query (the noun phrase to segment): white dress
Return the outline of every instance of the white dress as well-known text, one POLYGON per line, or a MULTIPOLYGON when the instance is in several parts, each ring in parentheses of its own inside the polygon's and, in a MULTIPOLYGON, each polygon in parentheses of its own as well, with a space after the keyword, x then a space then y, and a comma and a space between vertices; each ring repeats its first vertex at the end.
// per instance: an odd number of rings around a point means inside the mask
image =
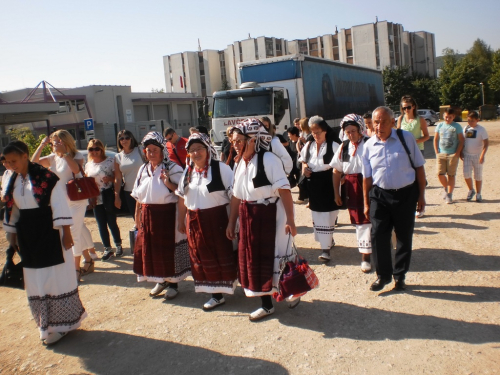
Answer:
MULTIPOLYGON (((315 240, 320 243, 321 249, 325 250, 329 250, 335 243, 333 236, 335 226, 335 222, 338 216, 339 210, 336 210, 328 212, 319 212, 311 210, 313 225, 315 236, 315 240)), ((321 172, 332 168, 329 164, 325 164, 323 158, 327 150, 327 146, 326 142, 321 143, 319 154, 317 151, 316 142, 311 142, 310 144, 303 147, 300 156, 300 161, 305 162, 306 156, 306 151, 308 147, 311 147, 309 160, 307 163, 308 167, 314 172, 321 172)), ((332 142, 332 147, 334 154, 340 146, 336 142, 332 142)))
MULTIPOLYGON (((155 168, 153 172, 150 162, 139 169, 138 175, 131 194, 140 204, 162 204, 177 203, 178 198, 173 191, 170 191, 160 178, 164 164, 155 168)), ((139 282, 144 281, 160 283, 165 281, 173 283, 183 280, 191 274, 190 270, 189 255, 186 235, 178 231, 177 218, 177 207, 176 205, 175 222, 175 235, 176 269, 180 270, 178 276, 164 278, 138 274, 137 278, 139 282)), ((169 162, 169 176, 171 182, 178 185, 183 173, 183 169, 175 163, 169 162)))
MULTIPOLYGON (((73 254, 63 246, 64 263, 49 267, 41 268, 23 268, 25 286, 31 311, 40 332, 40 339, 46 339, 49 333, 58 332, 66 332, 77 329, 81 325, 81 321, 86 318, 87 314, 81 303, 78 292, 73 254)), ((20 174, 15 181, 13 193, 14 204, 9 223, 3 222, 4 231, 12 233, 17 233, 15 225, 19 218, 19 209, 33 209, 39 207, 32 193, 32 186, 29 178, 25 180, 24 189, 20 174)), ((66 192, 62 184, 57 183, 52 191, 50 202, 53 214, 53 228, 59 230, 62 244, 62 225, 72 225, 71 213, 66 198, 66 192)))
MULTIPOLYGON (((90 232, 86 227, 84 221, 85 214, 88 203, 88 199, 76 201, 72 201, 67 198, 71 212, 71 215, 73 219, 73 224, 71 227, 71 232, 73 239, 74 245, 72 249, 74 257, 81 256, 84 249, 91 248, 84 236, 90 237, 90 232)), ((63 186, 64 190, 64 195, 67 197, 66 189, 66 185, 69 180, 73 179, 73 175, 71 170, 64 157, 60 157, 55 154, 51 154, 40 159, 47 159, 50 164, 49 169, 59 177, 59 180, 58 184, 63 186)), ((84 160, 83 155, 79 152, 77 152, 74 157, 74 161, 84 160)), ((81 173, 77 173, 74 177, 82 177, 81 173)))
POLYGON ((276 218, 275 257, 273 271, 273 287, 271 291, 267 292, 257 292, 244 288, 245 294, 250 297, 266 295, 270 295, 278 291, 279 273, 279 257, 291 254, 292 240, 289 235, 285 233, 286 217, 283 201, 279 198, 279 189, 285 189, 290 190, 290 185, 285 173, 280 159, 274 154, 270 152, 266 152, 263 159, 265 173, 271 185, 255 188, 252 179, 257 175, 257 163, 258 157, 257 153, 249 162, 247 166, 243 160, 235 166, 235 173, 233 189, 233 194, 237 199, 253 202, 256 204, 267 204, 267 198, 272 202, 277 202, 276 218))

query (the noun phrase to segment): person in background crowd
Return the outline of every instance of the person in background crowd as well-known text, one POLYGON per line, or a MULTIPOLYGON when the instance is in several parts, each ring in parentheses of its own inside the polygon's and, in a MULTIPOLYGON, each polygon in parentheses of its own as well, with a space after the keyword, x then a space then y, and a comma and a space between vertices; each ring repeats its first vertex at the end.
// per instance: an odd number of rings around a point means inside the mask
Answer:
MULTIPOLYGON (((288 143, 290 155, 292 157, 293 167, 291 172, 288 178, 292 187, 296 186, 301 176, 301 164, 298 160, 297 143, 299 139, 299 129, 296 127, 291 127, 287 129, 288 137, 290 140, 288 143)), ((299 195, 298 200, 304 201, 304 197, 301 194, 302 190, 299 185, 299 195)))
POLYGON ((364 143, 362 172, 363 176, 364 208, 365 217, 369 217, 372 224, 371 238, 374 262, 378 279, 369 287, 373 291, 378 291, 391 282, 393 277, 395 281, 395 290, 405 290, 405 277, 410 265, 415 217, 415 208, 421 212, 425 207, 425 192, 426 182, 424 166, 425 161, 418 147, 414 137, 408 131, 401 131, 410 153, 415 169, 414 169, 394 126, 395 121, 393 111, 386 107, 377 107, 373 113, 373 121, 376 134, 364 143), (394 269, 392 265, 391 240, 391 233, 394 228, 396 233, 397 243, 394 269))
POLYGON ((8 182, 13 172, 11 166, 10 168, 10 164, 6 162, 5 156, 2 154, 0 157, 0 162, 2 163, 6 170, 4 172, 2 176, 1 185, 1 199, 3 202, 3 198, 5 194, 5 190, 7 187, 8 182))
POLYGON ((232 241, 226 237, 226 231, 228 220, 229 205, 232 194, 233 173, 231 168, 218 160, 216 151, 211 144, 208 136, 204 134, 194 134, 189 137, 186 147, 188 152, 187 167, 179 183, 176 193, 179 198, 178 205, 178 231, 187 235, 191 264, 191 270, 194 281, 196 292, 211 293, 211 299, 203 305, 203 310, 211 310, 225 303, 222 293, 233 294, 237 284, 237 265, 235 248, 232 241))
POLYGON ((189 130, 190 134, 191 135, 196 133, 200 133, 197 128, 193 127, 192 126, 189 130))
POLYGON ((367 111, 363 116, 366 132, 366 136, 371 137, 375 134, 372 121, 372 113, 371 111, 367 111))
POLYGON ((299 141, 297 144, 297 148, 299 152, 299 154, 306 143, 313 140, 314 139, 312 135, 311 130, 309 126, 309 119, 310 118, 306 117, 299 120, 300 127, 300 131, 301 129, 299 141))
POLYGON ((468 124, 464 130, 464 147, 460 156, 463 161, 463 174, 467 185, 469 189, 466 199, 467 201, 471 201, 477 191, 476 199, 477 203, 482 201, 482 196, 481 192, 482 184, 482 172, 486 154, 489 144, 488 135, 485 128, 478 124, 479 118, 478 114, 472 111, 468 113, 468 124), (472 171, 474 171, 474 177, 476 189, 474 190, 472 182, 472 171))
POLYGON ((187 138, 179 137, 173 128, 167 128, 164 132, 164 138, 166 142, 166 147, 168 154, 170 160, 176 163, 184 169, 185 167, 185 162, 187 155, 185 147, 187 140, 187 138))
MULTIPOLYGON (((424 154, 424 142, 430 138, 427 126, 425 119, 418 116, 417 112, 418 106, 415 100, 410 95, 406 95, 401 98, 400 108, 402 115, 398 119, 396 128, 405 130, 409 132, 414 136, 420 151, 424 154)), ((419 218, 423 217, 424 213, 417 211, 415 215, 419 218)))
POLYGON ((12 141, 4 148, 4 155, 13 172, 5 192, 6 209, 3 227, 8 234, 10 246, 19 252, 23 265, 24 285, 32 315, 40 331, 40 338, 46 346, 57 342, 69 332, 78 328, 87 314, 80 300, 77 283, 74 274, 74 263, 72 254, 67 251, 74 245, 70 227, 73 223, 64 185, 57 183, 59 179, 56 174, 38 164, 30 162, 28 146, 20 141, 12 141))
POLYGON ((201 126, 196 126, 195 129, 200 133, 204 134, 208 136, 209 134, 208 129, 204 126, 203 126, 199 125, 201 126))
POLYGON ((233 146, 229 137, 229 131, 231 128, 230 126, 226 131, 226 136, 223 141, 222 144, 221 149, 222 147, 221 154, 221 161, 225 162, 226 165, 230 166, 231 169, 234 169, 235 160, 234 160, 236 156, 236 152, 233 146))
POLYGON ((331 142, 327 141, 327 133, 330 129, 324 120, 319 116, 314 116, 309 119, 309 124, 314 140, 307 142, 301 152, 300 159, 302 163, 302 173, 307 180, 306 185, 309 196, 309 203, 312 216, 315 238, 320 244, 322 252, 318 258, 322 261, 326 262, 330 261, 330 250, 336 245, 333 236, 336 221, 340 207, 336 204, 333 183, 333 169, 329 164, 338 148, 339 144, 333 141, 331 142))
POLYGON ((85 167, 86 176, 94 178, 100 191, 100 195, 90 200, 98 227, 100 236, 104 247, 104 252, 101 261, 108 261, 114 254, 118 257, 123 255, 122 243, 120 230, 117 224, 117 219, 114 206, 115 200, 114 192, 115 172, 115 160, 111 157, 106 157, 103 143, 97 139, 91 139, 88 144, 88 162, 85 167), (112 231, 111 232, 116 248, 116 255, 112 250, 108 228, 112 231))
POLYGON ((299 131, 299 133, 301 129, 300 126, 300 118, 295 118, 293 121, 294 127, 296 127, 299 131))
POLYGON ((464 137, 461 126, 454 121, 455 116, 454 109, 448 108, 445 112, 443 117, 445 121, 438 124, 435 131, 434 142, 434 149, 436 154, 437 160, 438 177, 441 184, 444 188, 442 196, 447 204, 453 203, 452 196, 455 185, 455 178, 460 156, 464 145, 464 137))
MULTIPOLYGON (((297 232, 294 220, 293 203, 288 180, 278 157, 273 153, 268 151, 272 138, 260 121, 253 117, 230 129, 231 139, 238 155, 234 175, 233 195, 231 199, 231 208, 227 230, 227 237, 231 240, 236 239, 235 228, 238 216, 240 224, 238 254, 239 264, 239 281, 248 297, 261 297, 262 307, 250 314, 249 320, 258 321, 274 313, 274 309, 271 297, 278 287, 280 269, 279 258, 291 253, 292 240, 290 236, 295 236, 297 232)), ((289 308, 295 308, 301 299, 291 297, 289 308)))
POLYGON ((131 195, 132 190, 137 176, 138 171, 144 162, 144 154, 136 139, 130 131, 126 130, 122 130, 118 133, 117 140, 117 147, 118 153, 115 155, 114 164, 115 175, 114 188, 115 199, 114 204, 117 209, 120 209, 123 203, 127 205, 129 212, 134 219, 135 215, 136 201, 131 195), (125 202, 121 202, 120 192, 122 188, 125 202))
POLYGON ((271 122, 271 120, 267 117, 262 117, 260 120, 269 134, 272 136, 272 140, 270 144, 270 151, 276 154, 281 160, 286 174, 288 175, 291 171, 293 167, 292 159, 286 149, 283 145, 280 139, 276 134, 276 130, 275 126, 271 122))
POLYGON ((356 224, 356 234, 359 252, 362 254, 361 270, 366 273, 371 271, 370 256, 372 252, 371 243, 371 224, 368 218, 364 214, 363 185, 362 164, 362 156, 364 144, 369 138, 363 135, 364 131, 364 122, 361 116, 355 114, 351 114, 344 117, 340 126, 349 140, 344 141, 333 157, 329 165, 333 168, 334 176, 334 180, 335 200, 337 205, 341 206, 346 203, 350 218, 351 224, 356 224), (345 178, 346 202, 343 202, 341 195, 341 180, 343 176, 345 178))
POLYGON ((134 252, 133 270, 139 282, 145 281, 157 283, 150 293, 152 297, 159 295, 164 289, 168 288, 164 298, 168 300, 174 299, 178 294, 178 282, 191 275, 187 235, 178 231, 177 214, 177 203, 178 199, 175 193, 183 172, 180 166, 169 159, 167 150, 165 150, 165 141, 161 134, 153 131, 148 133, 141 142, 148 162, 140 168, 132 193, 137 202, 135 221, 138 232, 134 252))
MULTIPOLYGON (((75 141, 69 132, 65 130, 58 130, 42 140, 39 146, 33 155, 31 161, 49 169, 59 177, 59 184, 63 185, 66 190, 66 184, 72 179, 76 177, 82 177, 84 158, 82 154, 77 151, 75 141), (43 149, 49 144, 50 140, 52 148, 52 154, 44 157, 40 157, 43 149)), ((82 268, 87 272, 94 267, 93 260, 83 244, 83 233, 85 226, 84 219, 86 210, 88 203, 87 199, 76 201, 71 201, 68 197, 73 223, 71 227, 71 232, 74 244, 72 249, 74 257, 75 267, 77 280, 80 281, 81 271, 80 263, 82 254, 85 260, 82 268)))

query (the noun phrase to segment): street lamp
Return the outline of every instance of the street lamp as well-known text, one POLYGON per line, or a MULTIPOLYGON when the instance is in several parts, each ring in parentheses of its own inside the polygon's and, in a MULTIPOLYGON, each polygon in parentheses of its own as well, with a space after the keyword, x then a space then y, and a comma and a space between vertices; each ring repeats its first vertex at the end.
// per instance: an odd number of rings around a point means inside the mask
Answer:
POLYGON ((482 103, 483 107, 485 105, 484 90, 484 86, 483 82, 480 82, 481 87, 482 99, 482 103))

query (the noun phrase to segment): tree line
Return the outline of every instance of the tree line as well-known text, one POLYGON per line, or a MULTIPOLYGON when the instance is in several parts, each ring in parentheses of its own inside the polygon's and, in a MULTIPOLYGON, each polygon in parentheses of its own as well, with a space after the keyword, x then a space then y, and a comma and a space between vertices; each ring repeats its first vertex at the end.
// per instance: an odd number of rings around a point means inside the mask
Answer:
POLYGON ((465 110, 475 110, 483 103, 482 90, 484 88, 484 103, 498 105, 500 101, 500 49, 494 51, 482 39, 477 39, 465 55, 461 55, 455 50, 449 48, 443 49, 443 65, 438 78, 432 78, 428 76, 415 73, 411 74, 409 66, 397 67, 386 67, 383 71, 383 79, 386 104, 392 107, 398 108, 401 97, 408 94, 415 98, 420 108, 426 108, 438 110, 440 105, 448 105, 457 106, 465 110))

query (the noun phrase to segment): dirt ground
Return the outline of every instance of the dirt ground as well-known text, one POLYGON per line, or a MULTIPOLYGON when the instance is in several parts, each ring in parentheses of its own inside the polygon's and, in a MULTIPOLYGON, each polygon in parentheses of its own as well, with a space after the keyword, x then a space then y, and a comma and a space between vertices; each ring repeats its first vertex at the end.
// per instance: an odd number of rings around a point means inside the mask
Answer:
MULTIPOLYGON (((0 374, 151 374, 155 373, 184 374, 371 374, 379 373, 394 374, 500 374, 500 250, 500 176, 494 173, 500 154, 500 121, 483 123, 491 136, 484 172, 483 203, 465 202, 467 191, 460 163, 453 205, 444 204, 440 197, 431 142, 426 145, 426 169, 428 181, 426 216, 417 221, 414 238, 414 249, 411 267, 407 277, 408 289, 403 293, 391 292, 392 286, 377 293, 369 291, 369 286, 376 278, 375 273, 363 274, 360 269, 360 256, 356 247, 354 227, 348 224, 348 214, 342 211, 335 235, 337 245, 328 266, 317 262, 318 244, 314 241, 310 212, 303 206, 296 206, 296 221, 299 233, 295 240, 301 254, 309 260, 320 280, 320 288, 308 293, 296 309, 290 311, 284 303, 276 304, 276 313, 268 319, 257 323, 250 323, 247 315, 260 305, 260 300, 246 298, 241 289, 226 299, 226 304, 216 311, 205 312, 200 308, 209 296, 195 293, 191 279, 180 284, 180 294, 173 302, 147 296, 153 284, 137 283, 132 271, 132 259, 128 246, 128 230, 133 225, 130 217, 118 218, 127 253, 124 257, 96 263, 96 272, 85 277, 80 287, 80 296, 89 315, 80 328, 51 348, 42 346, 23 291, 4 288, 0 289, 0 374)), ((94 218, 85 218, 98 250, 102 249, 94 218)), ((4 235, 0 232, 0 248, 5 249, 4 235)), ((0 256, 2 268, 5 257, 3 250, 0 256)))

